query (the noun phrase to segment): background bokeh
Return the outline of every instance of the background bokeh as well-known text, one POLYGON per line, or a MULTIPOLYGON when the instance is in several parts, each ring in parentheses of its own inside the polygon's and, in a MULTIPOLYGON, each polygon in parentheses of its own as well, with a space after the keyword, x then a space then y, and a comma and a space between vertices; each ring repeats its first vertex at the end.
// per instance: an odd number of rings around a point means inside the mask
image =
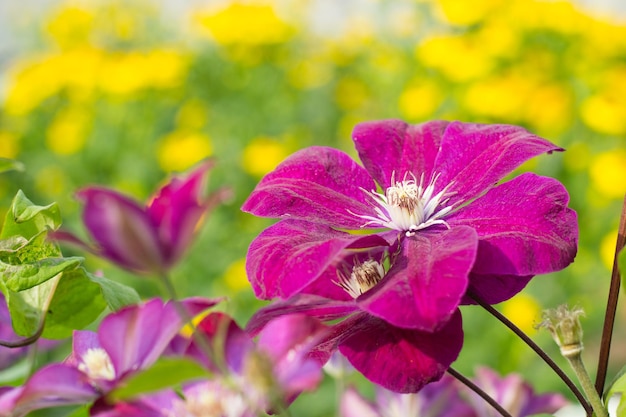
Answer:
MULTIPOLYGON (((59 202, 67 228, 84 235, 73 191, 87 184, 106 184, 144 201, 169 173, 183 171, 207 156, 217 160, 209 188, 231 187, 235 197, 209 215, 187 259, 172 272, 180 295, 230 296, 224 307, 243 324, 262 303, 255 300, 245 277, 244 260, 248 244, 270 221, 241 213, 238 209, 259 179, 293 151, 312 145, 330 145, 354 154, 349 134, 357 122, 397 117, 415 123, 438 118, 476 122, 519 124, 567 149, 565 153, 540 156, 521 168, 556 177, 567 186, 580 223, 580 248, 575 263, 565 271, 535 278, 524 292, 499 307, 562 363, 548 335, 533 330, 542 309, 569 302, 585 308, 586 365, 594 372, 620 211, 626 187, 626 19, 599 17, 566 1, 500 0, 407 0, 190 2, 183 8, 155 1, 96 0, 80 2, 51 2, 43 9, 29 12, 3 2, 5 20, 1 36, 16 36, 9 49, 0 51, 0 156, 22 160, 27 170, 0 176, 0 209, 5 211, 18 188, 37 204, 59 202)), ((466 343, 456 368, 471 376, 475 365, 487 364, 503 372, 521 372, 541 390, 564 390, 558 379, 519 341, 479 307, 464 307, 466 343)), ((295 416, 331 416, 335 396, 327 386, 317 394, 297 400, 295 416)), ((159 288, 152 281, 127 274, 102 261, 89 258, 89 267, 137 287, 143 296, 158 295, 159 288)), ((609 378, 626 362, 626 312, 620 307, 609 378)))

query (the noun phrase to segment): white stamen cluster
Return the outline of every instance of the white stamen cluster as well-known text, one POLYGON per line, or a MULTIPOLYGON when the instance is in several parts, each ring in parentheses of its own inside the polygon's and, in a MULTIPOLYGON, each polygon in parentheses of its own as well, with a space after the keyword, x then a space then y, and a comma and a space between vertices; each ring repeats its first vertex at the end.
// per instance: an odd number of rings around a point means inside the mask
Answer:
POLYGON ((87 374, 90 379, 96 379, 111 380, 115 379, 115 371, 110 358, 105 350, 101 348, 89 348, 82 357, 82 361, 78 366, 79 370, 87 374))
POLYGON ((337 273, 338 277, 336 284, 340 286, 354 298, 356 298, 376 285, 385 276, 385 271, 382 265, 375 260, 369 259, 362 263, 357 261, 353 267, 349 276, 338 271, 337 273))
POLYGON ((395 172, 391 180, 391 186, 386 189, 385 194, 364 190, 379 206, 374 208, 378 216, 357 215, 368 221, 361 227, 370 226, 379 226, 405 232, 407 236, 412 236, 418 231, 436 224, 448 225, 442 218, 452 210, 452 206, 445 206, 451 195, 447 191, 451 183, 434 196, 435 183, 440 175, 435 175, 425 187, 424 182, 424 175, 422 174, 419 183, 413 174, 409 172, 410 180, 405 173, 403 181, 395 181, 395 172))
POLYGON ((198 392, 194 395, 187 397, 186 400, 176 404, 172 417, 211 417, 215 416, 224 417, 239 417, 247 414, 247 406, 242 396, 230 391, 223 389, 218 389, 218 393, 210 389, 214 387, 208 387, 209 389, 198 392))

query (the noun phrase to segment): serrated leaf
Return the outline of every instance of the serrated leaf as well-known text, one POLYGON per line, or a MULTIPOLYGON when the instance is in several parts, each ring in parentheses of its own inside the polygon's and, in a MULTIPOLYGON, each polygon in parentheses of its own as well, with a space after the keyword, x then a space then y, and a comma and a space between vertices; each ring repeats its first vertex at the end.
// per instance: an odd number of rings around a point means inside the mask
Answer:
POLYGON ((11 206, 7 213, 0 236, 2 239, 14 236, 22 236, 28 239, 38 234, 42 231, 50 229, 55 230, 61 225, 61 219, 60 212, 56 203, 53 203, 46 206, 39 206, 32 203, 20 189, 13 200, 11 206))
POLYGON ((18 265, 11 265, 0 262, 0 276, 10 290, 16 292, 23 291, 41 284, 52 278, 62 272, 71 270, 77 268, 81 263, 84 258, 76 257, 71 257, 67 258, 48 258, 30 263, 18 265))
POLYGON ((125 381, 124 385, 117 388, 108 395, 116 402, 133 398, 139 395, 160 390, 165 388, 178 386, 180 384, 195 379, 210 377, 210 372, 206 369, 196 362, 188 358, 162 358, 153 365, 153 366, 146 370, 134 375, 125 381))
POLYGON ((87 273, 88 279, 100 286, 101 291, 105 302, 111 310, 116 311, 127 305, 139 304, 141 300, 135 289, 117 282, 110 280, 106 278, 87 273))
POLYGON ((22 162, 11 159, 5 158, 0 158, 0 173, 1 173, 14 170, 15 171, 24 171, 24 165, 22 162))
POLYGON ((83 267, 63 272, 49 307, 44 330, 42 337, 53 339, 58 339, 71 336, 72 331, 76 329, 82 329, 97 319, 107 306, 102 293, 100 286, 89 279, 83 267))

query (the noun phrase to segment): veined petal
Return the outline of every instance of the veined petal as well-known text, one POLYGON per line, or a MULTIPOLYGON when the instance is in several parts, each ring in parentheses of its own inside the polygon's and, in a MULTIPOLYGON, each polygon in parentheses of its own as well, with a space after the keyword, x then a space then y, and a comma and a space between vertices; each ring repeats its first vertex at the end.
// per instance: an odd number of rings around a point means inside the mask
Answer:
POLYGON ((489 304, 496 304, 507 300, 517 294, 527 285, 534 275, 524 276, 515 275, 493 274, 492 275, 484 274, 470 273, 468 291, 460 304, 477 304, 471 296, 477 296, 483 301, 489 304))
POLYGON ((478 255, 472 272, 478 274, 496 274, 525 276, 553 272, 564 268, 572 262, 576 254, 578 237, 577 217, 575 212, 567 206, 569 198, 567 191, 557 180, 530 173, 525 173, 492 189, 482 197, 450 216, 447 220, 451 227, 465 225, 473 227, 479 235, 478 255))
POLYGON ((125 268, 140 272, 162 271, 164 264, 164 255, 161 250, 155 225, 142 207, 132 200, 114 191, 105 188, 89 187, 79 191, 77 195, 85 204, 83 215, 84 224, 100 248, 103 256, 125 268))
POLYGON ((532 134, 520 127, 508 125, 488 125, 454 122, 448 125, 441 141, 441 149, 435 162, 434 170, 440 174, 436 185, 435 194, 449 185, 447 192, 451 195, 448 205, 470 201, 479 196, 527 160, 543 153, 549 153, 563 149, 542 138, 532 134))
POLYGON ((431 176, 435 159, 439 150, 442 135, 449 122, 445 121, 433 121, 416 125, 410 125, 400 120, 386 120, 360 123, 355 127, 352 136, 360 158, 367 170, 381 187, 385 188, 390 186, 394 175, 396 180, 408 173, 412 173, 418 177, 423 173, 427 179, 431 176))
POLYGON ((258 216, 266 217, 299 219, 328 224, 333 226, 350 229, 358 229, 364 224, 363 220, 355 215, 376 215, 363 190, 375 190, 376 186, 366 170, 344 153, 335 149, 317 146, 304 149, 292 155, 262 179, 243 205, 242 210, 258 216))
POLYGON ((264 299, 269 299, 277 297, 287 298, 298 292, 316 279, 331 265, 335 262, 345 249, 378 246, 388 246, 386 240, 375 235, 366 236, 349 234, 335 230, 323 224, 294 220, 284 220, 263 231, 251 244, 248 252, 246 266, 248 276, 257 297, 264 299))
POLYGON ((475 231, 469 227, 457 227, 436 233, 424 232, 403 240, 401 247, 402 251, 393 262, 391 269, 380 283, 357 299, 357 304, 362 309, 394 326, 425 331, 435 331, 448 321, 457 308, 467 288, 469 273, 475 260, 478 242, 475 231))
POLYGON ((365 316, 361 322, 351 327, 350 334, 345 336, 339 344, 339 349, 356 369, 371 381, 392 391, 406 393, 418 391, 427 384, 440 379, 453 361, 457 358, 462 346, 463 339, 462 320, 458 310, 443 328, 433 333, 394 327, 379 318, 365 316))

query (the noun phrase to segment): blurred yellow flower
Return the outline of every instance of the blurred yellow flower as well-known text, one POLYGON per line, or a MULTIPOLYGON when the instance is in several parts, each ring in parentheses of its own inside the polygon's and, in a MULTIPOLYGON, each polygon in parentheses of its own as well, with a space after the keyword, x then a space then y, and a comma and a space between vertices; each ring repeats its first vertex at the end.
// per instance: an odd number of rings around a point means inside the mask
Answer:
POLYGON ((145 64, 148 70, 143 75, 146 79, 146 83, 148 87, 160 88, 164 89, 177 87, 183 83, 186 73, 189 59, 181 53, 171 49, 159 49, 148 52, 145 56, 145 64))
POLYGON ((529 91, 522 109, 524 119, 530 124, 536 128, 539 134, 552 136, 561 133, 571 122, 571 116, 573 104, 572 92, 563 86, 554 84, 539 85, 529 91))
POLYGON ((242 157, 242 164, 245 171, 252 175, 260 177, 271 171, 288 156, 289 152, 285 146, 272 138, 262 136, 253 139, 244 149, 242 157))
POLYGON ((8 132, 4 131, 0 131, 0 157, 2 158, 15 159, 17 156, 20 150, 18 138, 15 134, 8 132))
POLYGON ((362 106, 369 97, 368 89, 364 82, 358 79, 351 77, 344 77, 337 82, 335 93, 335 99, 339 107, 344 110, 353 110, 362 106))
POLYGON ((417 47, 416 54, 417 58, 422 61, 425 66, 440 70, 443 74, 451 80, 457 82, 463 82, 484 76, 492 70, 493 64, 493 57, 482 46, 478 41, 466 36, 441 35, 439 36, 433 36, 425 40, 417 47))
POLYGON ((443 93, 435 83, 427 80, 422 81, 424 82, 414 84, 403 91, 399 98, 398 105, 400 112, 404 118, 410 121, 418 121, 426 118, 432 115, 435 110, 439 107, 443 99, 443 93))
POLYGON ((617 229, 610 232, 604 236, 601 242, 600 247, 600 257, 604 266, 610 271, 611 271, 613 267, 616 245, 618 233, 617 229))
POLYGON ((526 104, 526 99, 531 91, 535 88, 534 82, 527 77, 516 74, 493 78, 489 78, 475 83, 470 86, 464 96, 463 103, 467 109, 479 115, 492 117, 504 120, 510 120, 515 121, 519 119, 521 112, 526 104))
POLYGON ((62 49, 71 48, 83 44, 88 43, 93 24, 95 17, 92 11, 85 9, 75 4, 69 5, 64 6, 54 14, 45 27, 46 32, 62 49))
POLYGON ((74 154, 82 150, 85 145, 91 120, 89 113, 83 107, 69 107, 59 112, 47 129, 45 142, 47 147, 53 152, 59 155, 69 155, 74 154))
POLYGON ((620 135, 626 133, 626 98, 615 92, 608 90, 590 97, 583 101, 580 108, 581 118, 591 128, 601 133, 612 135, 620 135))
POLYGON ((589 170, 592 185, 595 190, 606 197, 619 199, 623 198, 626 193, 626 149, 616 149, 616 150, 599 153, 592 159, 589 170))
POLYGON ((203 29, 207 30, 217 43, 224 45, 237 44, 253 45, 275 44, 284 42, 291 38, 295 29, 280 18, 271 4, 261 3, 252 3, 233 2, 222 8, 207 12, 196 12, 195 19, 203 29))
POLYGON ((321 61, 320 59, 308 59, 306 60, 300 61, 291 66, 288 71, 288 81, 296 88, 305 90, 319 87, 327 83, 332 79, 333 73, 332 69, 328 62, 321 61))
POLYGON ((157 150, 157 157, 159 164, 163 170, 167 172, 176 171, 184 171, 199 161, 212 154, 213 150, 210 138, 206 134, 199 132, 181 130, 173 132, 167 135, 160 140, 157 150))
POLYGON ((4 109, 7 114, 18 116, 24 115, 30 112, 38 106, 45 100, 58 92, 61 87, 63 82, 55 68, 56 60, 54 56, 47 55, 19 61, 7 70, 7 90, 4 105, 4 109))
POLYGON ((502 305, 502 313, 523 331, 528 334, 532 334, 536 332, 534 327, 536 320, 540 318, 541 306, 535 298, 526 293, 519 293, 514 297, 506 301, 502 305))
POLYGON ((437 0, 436 3, 439 7, 439 11, 443 19, 449 23, 460 25, 470 25, 475 24, 486 19, 491 12, 506 1, 502 0, 477 0, 473 1, 459 0, 437 0))
POLYGON ((234 292, 238 292, 250 288, 250 285, 247 278, 247 273, 245 267, 246 258, 241 258, 232 263, 226 270, 223 277, 224 282, 228 288, 234 292))

